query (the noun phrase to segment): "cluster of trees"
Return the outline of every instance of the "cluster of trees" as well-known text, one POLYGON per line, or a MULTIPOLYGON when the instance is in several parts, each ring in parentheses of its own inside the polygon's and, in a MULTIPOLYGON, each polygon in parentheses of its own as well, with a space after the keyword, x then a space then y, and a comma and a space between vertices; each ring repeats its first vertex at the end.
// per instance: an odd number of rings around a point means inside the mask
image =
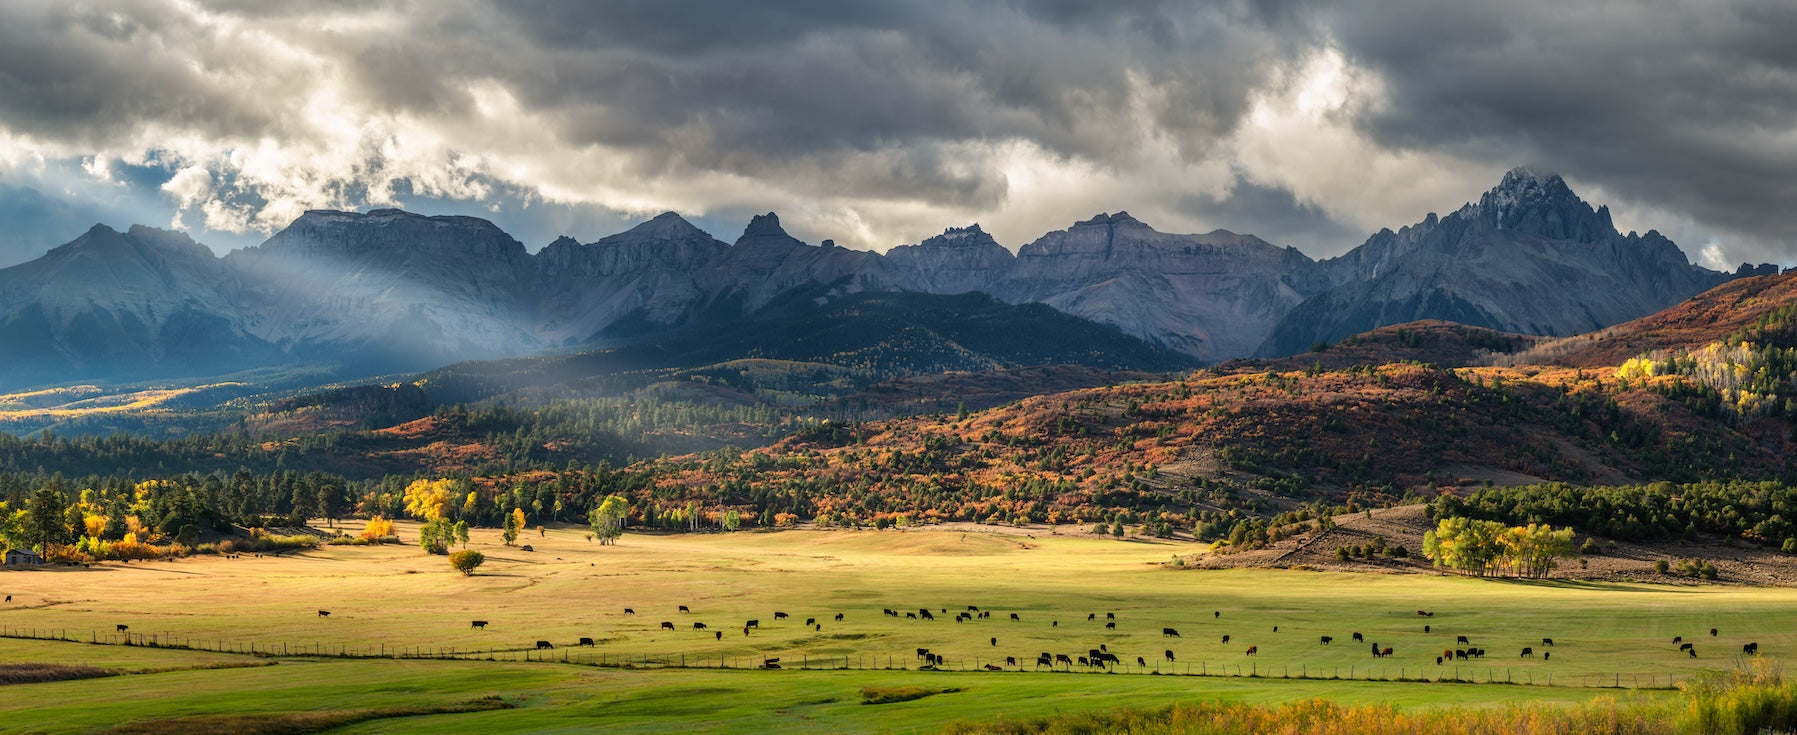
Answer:
POLYGON ((1797 350, 1750 342, 1716 342, 1695 351, 1658 356, 1642 356, 1628 360, 1618 370, 1617 375, 1622 381, 1641 380, 1663 375, 1678 376, 1702 388, 1702 395, 1712 399, 1719 408, 1738 416, 1773 416, 1797 423, 1797 373, 1797 350))
POLYGON ((1696 539, 1699 532, 1726 536, 1797 552, 1797 489, 1782 483, 1733 481, 1678 484, 1664 482, 1642 485, 1581 487, 1558 483, 1478 490, 1465 497, 1443 496, 1433 501, 1428 511, 1436 518, 1466 517, 1510 524, 1541 523, 1572 526, 1586 532, 1623 540, 1696 539))
POLYGON ((1441 518, 1436 529, 1425 533, 1423 552, 1436 565, 1482 576, 1488 576, 1507 572, 1530 578, 1546 578, 1558 560, 1576 554, 1572 528, 1556 529, 1545 525, 1509 526, 1500 522, 1458 517, 1441 518))

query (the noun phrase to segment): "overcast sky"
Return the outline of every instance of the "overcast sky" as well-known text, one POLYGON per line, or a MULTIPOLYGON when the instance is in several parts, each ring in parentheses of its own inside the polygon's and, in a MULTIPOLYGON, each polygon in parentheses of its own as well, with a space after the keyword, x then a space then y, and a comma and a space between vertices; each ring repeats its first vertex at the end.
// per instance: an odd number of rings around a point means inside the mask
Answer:
POLYGON ((180 227, 219 250, 257 243, 308 208, 383 208, 487 216, 534 250, 563 233, 587 243, 664 210, 677 210, 728 242, 755 212, 774 211, 797 237, 881 250, 975 221, 1013 248, 1100 211, 1126 210, 1166 232, 1247 231, 1323 258, 1345 252, 1374 231, 1457 209, 1519 164, 1560 172, 1588 202, 1609 204, 1621 229, 1660 229, 1705 265, 1797 260, 1797 42, 1797 2, 1760 2, 1303 2, 832 0, 777 2, 645 0, 285 0, 0 1, 0 265, 27 259, 99 222, 180 227))

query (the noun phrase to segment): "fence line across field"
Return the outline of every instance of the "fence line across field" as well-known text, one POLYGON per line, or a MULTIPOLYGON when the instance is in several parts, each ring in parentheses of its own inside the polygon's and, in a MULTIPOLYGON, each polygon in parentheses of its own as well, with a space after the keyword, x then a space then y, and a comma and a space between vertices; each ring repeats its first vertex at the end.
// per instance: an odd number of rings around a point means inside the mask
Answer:
MULTIPOLYGON (((616 654, 576 645, 542 649, 533 646, 465 648, 436 646, 348 645, 321 642, 248 642, 218 638, 207 639, 161 633, 88 631, 84 642, 80 630, 0 627, 0 638, 6 638, 198 651, 266 657, 323 657, 365 659, 409 659, 553 663, 622 668, 761 670, 777 669, 817 670, 880 670, 987 671, 986 664, 1001 665, 1006 657, 946 659, 942 665, 926 666, 915 656, 904 654, 866 654, 817 657, 801 654, 797 658, 712 654, 616 654)), ((1049 667, 1052 674, 1117 674, 1274 679, 1468 683, 1628 689, 1671 689, 1677 687, 1677 676, 1669 673, 1632 674, 1610 673, 1535 677, 1532 669, 1514 673, 1509 667, 1410 666, 1312 666, 1302 663, 1295 672, 1286 664, 1263 666, 1258 662, 1157 662, 1147 665, 1117 664, 1110 668, 1085 666, 1049 667)), ((1044 673, 1033 658, 1029 663, 989 673, 1044 673)))

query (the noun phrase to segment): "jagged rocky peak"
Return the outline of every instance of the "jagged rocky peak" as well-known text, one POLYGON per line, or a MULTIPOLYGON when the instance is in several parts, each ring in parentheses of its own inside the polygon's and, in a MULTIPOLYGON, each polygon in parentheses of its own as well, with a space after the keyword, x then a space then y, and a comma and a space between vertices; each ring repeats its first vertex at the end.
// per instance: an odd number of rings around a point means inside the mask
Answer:
POLYGON ((676 212, 666 211, 632 228, 626 233, 666 240, 679 240, 693 238, 711 239, 709 235, 692 224, 676 212))
POLYGON ((1607 206, 1594 209, 1576 195, 1558 174, 1541 172, 1525 167, 1518 167, 1508 172, 1497 186, 1482 195, 1474 213, 1480 222, 1489 228, 1519 232, 1557 240, 1593 240, 1610 236, 1616 232, 1607 206))
POLYGON ((778 215, 772 211, 765 214, 753 216, 750 222, 746 227, 741 239, 772 237, 789 237, 780 224, 778 215))

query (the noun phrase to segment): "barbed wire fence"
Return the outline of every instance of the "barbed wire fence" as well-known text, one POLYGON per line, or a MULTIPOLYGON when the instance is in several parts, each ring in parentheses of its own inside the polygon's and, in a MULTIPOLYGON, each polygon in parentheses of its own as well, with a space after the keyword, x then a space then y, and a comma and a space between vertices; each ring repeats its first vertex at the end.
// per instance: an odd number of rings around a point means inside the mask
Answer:
POLYGON ((1196 677, 1486 684, 1613 689, 1674 689, 1680 678, 1672 672, 1556 674, 1501 666, 1443 665, 1434 666, 1374 665, 1323 666, 1203 661, 1118 662, 1107 666, 1060 662, 1045 666, 1034 658, 1011 665, 1004 656, 939 659, 933 664, 914 654, 873 653, 818 656, 784 654, 780 657, 701 652, 663 654, 613 653, 585 645, 482 647, 435 646, 278 641, 273 642, 194 637, 169 633, 0 627, 0 638, 195 651, 263 657, 316 657, 353 659, 436 660, 549 663, 631 669, 657 669, 922 671, 1057 674, 1109 674, 1196 677))

